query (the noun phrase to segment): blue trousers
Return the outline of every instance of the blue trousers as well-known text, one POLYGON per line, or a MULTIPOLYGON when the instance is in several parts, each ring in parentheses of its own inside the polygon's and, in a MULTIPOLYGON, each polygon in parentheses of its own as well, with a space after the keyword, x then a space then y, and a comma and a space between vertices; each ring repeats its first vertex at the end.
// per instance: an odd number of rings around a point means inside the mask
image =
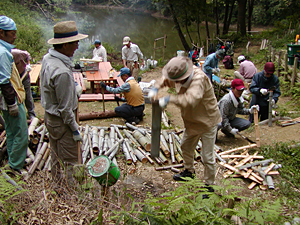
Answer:
POLYGON ((136 106, 136 107, 129 105, 126 103, 122 104, 122 105, 115 108, 115 111, 117 115, 123 118, 128 122, 133 122, 136 118, 137 117, 142 117, 145 105, 144 107, 144 105, 136 106))
POLYGON ((22 104, 18 104, 19 112, 18 116, 12 116, 10 115, 8 110, 3 110, 3 117, 5 121, 5 126, 7 141, 7 150, 9 158, 9 166, 14 169, 21 169, 23 168, 27 153, 28 141, 28 127, 26 117, 25 106, 24 108, 23 102, 22 104))

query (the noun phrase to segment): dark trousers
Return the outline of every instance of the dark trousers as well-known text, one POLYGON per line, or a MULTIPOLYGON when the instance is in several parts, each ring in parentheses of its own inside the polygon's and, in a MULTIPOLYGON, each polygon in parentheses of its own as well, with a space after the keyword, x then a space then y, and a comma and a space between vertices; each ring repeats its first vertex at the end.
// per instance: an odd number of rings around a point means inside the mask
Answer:
MULTIPOLYGON (((268 104, 267 106, 262 106, 262 105, 257 103, 256 96, 257 95, 253 94, 252 97, 250 104, 250 109, 251 107, 251 106, 255 105, 259 105, 259 108, 258 117, 260 120, 261 121, 268 119, 269 112, 269 108, 268 104)), ((253 114, 250 114, 249 116, 249 120, 252 124, 254 122, 254 118, 253 114)))
MULTIPOLYGON (((234 119, 229 121, 230 124, 232 128, 235 128, 239 130, 240 131, 242 131, 250 127, 251 123, 251 122, 247 120, 242 118, 237 117, 235 118, 234 119)), ((221 130, 224 134, 229 135, 230 135, 230 131, 224 129, 221 130)), ((218 129, 221 129, 222 127, 222 123, 219 123, 218 125, 218 129)))
POLYGON ((143 116, 144 106, 145 105, 136 106, 136 107, 129 105, 126 103, 122 104, 122 105, 115 108, 115 111, 117 115, 123 118, 128 122, 132 122, 135 121, 136 118, 141 117, 143 116))

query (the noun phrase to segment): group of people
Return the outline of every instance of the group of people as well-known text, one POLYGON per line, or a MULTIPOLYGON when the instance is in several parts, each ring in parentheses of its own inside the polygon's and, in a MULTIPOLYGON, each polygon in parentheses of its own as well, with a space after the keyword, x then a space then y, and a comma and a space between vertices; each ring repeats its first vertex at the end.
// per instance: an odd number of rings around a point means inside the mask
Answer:
MULTIPOLYGON (((211 78, 208 74, 212 74, 217 67, 212 62, 202 70, 193 64, 192 60, 186 57, 181 56, 172 58, 164 67, 162 71, 162 78, 155 83, 155 87, 150 90, 148 97, 153 101, 158 101, 161 108, 165 108, 170 102, 176 105, 181 109, 181 114, 185 127, 181 144, 184 161, 184 171, 173 176, 174 180, 179 181, 195 177, 194 156, 194 150, 200 138, 202 142, 202 161, 205 167, 204 176, 205 183, 209 191, 213 191, 211 185, 215 184, 215 163, 214 146, 218 128, 227 135, 233 136, 238 132, 250 126, 250 122, 236 117, 236 113, 245 114, 252 114, 255 108, 259 110, 262 120, 264 116, 264 109, 267 103, 268 89, 272 86, 276 86, 273 97, 274 103, 276 103, 280 94, 278 78, 274 75, 275 65, 270 62, 266 63, 264 70, 254 75, 250 87, 253 96, 249 110, 244 107, 241 95, 245 88, 243 80, 235 78, 231 85, 231 91, 218 102, 215 96, 211 78), (159 89, 166 86, 175 88, 177 94, 157 98, 159 89)), ((54 45, 43 58, 40 75, 41 103, 45 110, 44 120, 50 137, 52 172, 53 180, 62 185, 65 179, 73 184, 73 166, 78 163, 77 143, 82 140, 75 112, 78 108, 78 98, 82 91, 75 82, 73 76, 71 58, 78 47, 80 40, 89 36, 79 33, 75 21, 64 21, 54 25, 54 38, 49 39, 47 44, 54 45)), ((5 121, 7 137, 7 150, 9 154, 9 164, 12 169, 18 170, 23 167, 26 154, 28 141, 25 109, 23 104, 24 98, 19 75, 11 53, 16 36, 17 27, 13 20, 5 16, 0 16, 0 55, 1 63, 0 69, 1 107, 5 121)), ((132 44, 129 37, 124 37, 123 42, 122 57, 124 66, 119 74, 125 83, 121 87, 113 88, 101 83, 102 87, 113 93, 123 93, 128 102, 116 108, 116 112, 129 122, 138 122, 143 119, 144 101, 143 94, 136 80, 133 76, 138 58, 132 53, 142 54, 137 46, 132 44)), ((224 52, 218 51, 210 57, 214 60, 221 58, 224 52)), ((244 73, 240 69, 240 74, 244 73)))

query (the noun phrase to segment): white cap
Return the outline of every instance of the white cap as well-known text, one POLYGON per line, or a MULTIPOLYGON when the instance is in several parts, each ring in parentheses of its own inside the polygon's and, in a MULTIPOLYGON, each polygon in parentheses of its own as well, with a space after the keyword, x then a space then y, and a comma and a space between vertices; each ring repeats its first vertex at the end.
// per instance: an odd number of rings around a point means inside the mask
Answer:
POLYGON ((126 36, 123 38, 123 45, 127 45, 131 40, 130 37, 126 36))
POLYGON ((245 60, 245 56, 241 55, 238 57, 238 63, 240 63, 240 61, 245 60))

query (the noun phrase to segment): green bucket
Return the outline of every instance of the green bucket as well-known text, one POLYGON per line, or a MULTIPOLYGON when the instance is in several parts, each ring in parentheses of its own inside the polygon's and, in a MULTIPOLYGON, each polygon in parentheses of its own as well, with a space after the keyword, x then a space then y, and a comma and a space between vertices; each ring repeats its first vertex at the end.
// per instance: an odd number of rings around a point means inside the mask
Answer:
POLYGON ((102 156, 98 156, 89 162, 88 166, 88 170, 91 176, 95 178, 99 183, 100 185, 105 186, 111 186, 115 184, 119 178, 120 176, 120 170, 108 157, 101 155, 102 156))

